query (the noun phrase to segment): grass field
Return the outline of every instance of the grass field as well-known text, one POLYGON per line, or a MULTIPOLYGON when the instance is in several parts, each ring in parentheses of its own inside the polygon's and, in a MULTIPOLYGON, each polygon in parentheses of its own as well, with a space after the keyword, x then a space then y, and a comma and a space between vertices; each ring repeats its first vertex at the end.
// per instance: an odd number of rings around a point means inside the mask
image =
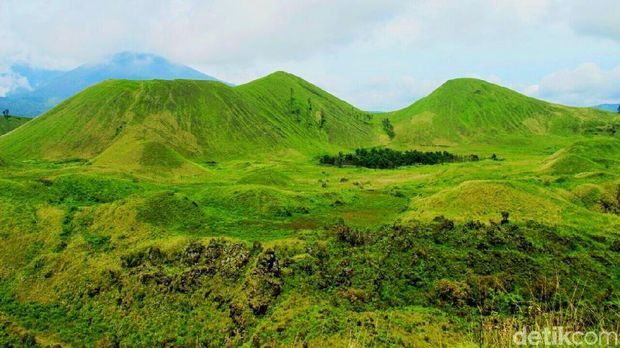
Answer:
POLYGON ((620 284, 620 140, 613 130, 619 118, 607 113, 548 104, 478 80, 455 80, 408 108, 392 113, 371 115, 357 109, 290 74, 278 73, 236 88, 214 82, 110 81, 85 91, 0 140, 0 345, 151 346, 396 346, 445 347, 506 346, 511 338, 500 331, 545 323, 552 317, 578 328, 617 328, 620 284), (399 149, 438 150, 463 155, 477 154, 481 160, 391 169, 321 166, 317 156, 380 144, 399 149), (391 140, 381 125, 385 117, 394 125, 395 136, 391 140))
POLYGON ((24 124, 31 119, 28 118, 12 116, 7 117, 3 116, 0 120, 0 135, 7 133, 15 129, 24 124))

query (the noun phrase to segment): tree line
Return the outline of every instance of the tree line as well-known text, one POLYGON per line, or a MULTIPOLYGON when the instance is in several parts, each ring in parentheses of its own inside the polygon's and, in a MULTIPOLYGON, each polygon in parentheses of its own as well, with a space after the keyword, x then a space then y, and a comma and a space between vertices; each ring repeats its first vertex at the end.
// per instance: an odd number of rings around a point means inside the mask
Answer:
POLYGON ((480 158, 476 155, 462 156, 453 154, 446 151, 425 152, 416 150, 400 151, 387 148, 372 148, 368 149, 362 148, 357 148, 354 153, 349 153, 345 154, 341 152, 334 156, 324 155, 320 157, 320 163, 325 165, 346 166, 354 166, 378 169, 388 169, 418 164, 431 165, 445 163, 465 161, 476 161, 480 158))

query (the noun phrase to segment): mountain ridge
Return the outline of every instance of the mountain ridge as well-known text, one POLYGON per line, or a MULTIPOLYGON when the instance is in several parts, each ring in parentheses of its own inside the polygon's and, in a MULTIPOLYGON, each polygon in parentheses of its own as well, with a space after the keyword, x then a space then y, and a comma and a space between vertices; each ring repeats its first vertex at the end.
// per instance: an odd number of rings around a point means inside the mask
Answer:
POLYGON ((119 160, 108 149, 120 144, 124 147, 135 147, 137 152, 144 152, 144 144, 155 143, 154 148, 168 149, 183 157, 198 161, 233 157, 245 154, 292 148, 305 153, 311 153, 334 146, 355 147, 371 142, 374 136, 373 127, 365 118, 366 114, 343 101, 290 74, 276 73, 241 86, 232 87, 218 81, 178 80, 167 81, 163 80, 134 81, 128 80, 108 80, 85 90, 70 98, 7 137, 0 137, 0 151, 7 157, 50 159, 79 158, 98 161, 107 156, 106 164, 119 160))
POLYGON ((505 143, 514 138, 527 139, 532 136, 565 136, 581 134, 601 134, 614 135, 620 126, 620 118, 605 112, 587 108, 574 108, 548 103, 482 80, 472 79, 450 80, 427 96, 400 110, 376 115, 363 111, 295 75, 280 71, 238 86, 233 86, 217 81, 183 80, 107 80, 85 90, 61 103, 47 113, 0 139, 0 153, 6 158, 58 160, 69 158, 79 158, 118 167, 150 162, 154 150, 167 159, 162 165, 178 164, 185 160, 196 162, 246 157, 278 151, 290 150, 312 156, 331 152, 382 145, 410 148, 417 145, 451 145, 473 143, 505 143), (390 138, 385 129, 385 118, 393 125, 394 136, 390 138))
POLYGON ((608 111, 613 113, 617 113, 619 112, 620 104, 598 104, 600 105, 593 106, 593 108, 601 110, 608 111))

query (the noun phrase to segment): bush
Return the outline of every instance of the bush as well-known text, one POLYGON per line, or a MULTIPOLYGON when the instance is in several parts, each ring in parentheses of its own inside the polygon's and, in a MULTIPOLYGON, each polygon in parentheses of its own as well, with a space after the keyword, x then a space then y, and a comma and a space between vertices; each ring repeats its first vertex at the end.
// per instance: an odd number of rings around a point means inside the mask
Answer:
POLYGON ((412 150, 403 152, 394 150, 387 148, 370 148, 372 149, 357 148, 354 153, 344 154, 342 152, 335 156, 323 155, 320 159, 320 164, 340 166, 351 165, 361 167, 380 169, 386 169, 418 164, 430 165, 468 160, 477 161, 479 156, 473 155, 466 158, 449 153, 445 151, 427 152, 412 150))
POLYGON ((352 228, 348 226, 343 222, 339 222, 334 228, 334 232, 339 242, 348 244, 352 246, 362 246, 368 242, 367 234, 358 230, 352 228))
POLYGON ((437 281, 433 290, 433 297, 436 302, 441 305, 451 305, 461 307, 472 303, 471 290, 467 283, 459 281, 454 281, 447 279, 442 279, 437 281))

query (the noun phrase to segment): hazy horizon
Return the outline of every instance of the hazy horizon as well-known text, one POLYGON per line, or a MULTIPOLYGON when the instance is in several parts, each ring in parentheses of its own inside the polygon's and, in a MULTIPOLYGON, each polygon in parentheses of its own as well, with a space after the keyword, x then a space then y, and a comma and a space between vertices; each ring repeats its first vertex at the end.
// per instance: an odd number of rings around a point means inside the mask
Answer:
POLYGON ((530 96, 567 105, 586 106, 620 102, 620 85, 614 82, 620 78, 620 29, 615 18, 620 6, 617 2, 600 0, 584 3, 577 1, 499 1, 477 0, 468 3, 449 1, 300 1, 295 3, 263 0, 231 3, 223 1, 168 1, 146 2, 95 1, 84 4, 62 1, 52 3, 41 1, 22 2, 9 0, 0 4, 0 93, 5 94, 29 82, 10 68, 18 62, 38 68, 66 70, 125 51, 153 53, 225 81, 240 84, 279 70, 291 72, 366 110, 386 111, 401 108, 426 95, 447 80, 462 77, 476 77, 511 88, 530 96))

